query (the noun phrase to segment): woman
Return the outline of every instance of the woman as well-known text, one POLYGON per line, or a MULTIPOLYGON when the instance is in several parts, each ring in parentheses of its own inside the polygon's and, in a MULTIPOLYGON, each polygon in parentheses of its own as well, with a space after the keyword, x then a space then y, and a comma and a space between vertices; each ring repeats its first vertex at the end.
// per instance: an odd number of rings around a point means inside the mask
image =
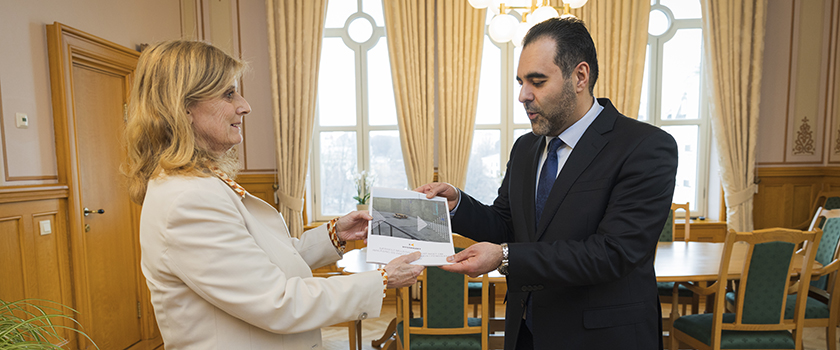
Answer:
POLYGON ((241 122, 251 107, 237 90, 237 82, 244 68, 242 63, 209 44, 191 41, 169 41, 149 47, 141 54, 130 98, 130 114, 126 130, 129 158, 127 166, 132 200, 143 205, 140 228, 143 272, 146 278, 159 327, 167 349, 306 349, 321 348, 320 328, 341 322, 379 316, 385 288, 397 288, 412 284, 424 267, 411 264, 420 254, 399 257, 378 271, 328 278, 313 278, 310 270, 338 260, 343 252, 344 242, 366 238, 367 222, 372 219, 366 212, 354 212, 304 233, 300 239, 291 237, 281 215, 268 204, 249 194, 231 179, 236 173, 238 164, 233 146, 242 141, 241 122))

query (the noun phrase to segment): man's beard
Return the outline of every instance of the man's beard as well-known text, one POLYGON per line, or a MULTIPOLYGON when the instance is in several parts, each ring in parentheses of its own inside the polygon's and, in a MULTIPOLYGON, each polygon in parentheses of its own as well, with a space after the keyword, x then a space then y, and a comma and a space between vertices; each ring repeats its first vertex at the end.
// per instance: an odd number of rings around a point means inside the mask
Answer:
POLYGON ((526 111, 530 113, 538 113, 537 118, 530 121, 532 126, 532 132, 537 135, 542 136, 551 135, 555 136, 570 126, 577 103, 573 85, 571 80, 567 80, 560 95, 556 101, 547 101, 549 105, 553 103, 554 107, 547 110, 533 106, 529 103, 524 104, 526 111))

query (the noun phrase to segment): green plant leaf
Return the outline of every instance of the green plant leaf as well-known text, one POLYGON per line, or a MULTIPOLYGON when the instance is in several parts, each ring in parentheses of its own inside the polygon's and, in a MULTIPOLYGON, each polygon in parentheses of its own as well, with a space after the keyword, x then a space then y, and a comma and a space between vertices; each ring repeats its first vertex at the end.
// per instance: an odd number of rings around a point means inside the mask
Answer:
POLYGON ((65 340, 58 334, 58 329, 63 329, 74 332, 84 337, 91 342, 95 348, 100 349, 90 337, 80 329, 81 325, 72 317, 65 314, 66 310, 78 314, 76 310, 56 302, 42 299, 23 299, 12 302, 6 302, 0 299, 0 350, 15 349, 61 349, 61 347, 51 343, 50 338, 57 340, 65 340), (57 319, 69 320, 78 327, 70 327, 52 322, 57 319))

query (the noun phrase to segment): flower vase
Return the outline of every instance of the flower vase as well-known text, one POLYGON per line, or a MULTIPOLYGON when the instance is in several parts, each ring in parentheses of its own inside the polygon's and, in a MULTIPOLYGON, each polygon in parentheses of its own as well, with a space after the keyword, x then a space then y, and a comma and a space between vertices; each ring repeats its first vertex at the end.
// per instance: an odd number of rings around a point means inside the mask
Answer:
POLYGON ((369 205, 365 204, 357 204, 356 207, 358 211, 365 211, 369 210, 369 205))

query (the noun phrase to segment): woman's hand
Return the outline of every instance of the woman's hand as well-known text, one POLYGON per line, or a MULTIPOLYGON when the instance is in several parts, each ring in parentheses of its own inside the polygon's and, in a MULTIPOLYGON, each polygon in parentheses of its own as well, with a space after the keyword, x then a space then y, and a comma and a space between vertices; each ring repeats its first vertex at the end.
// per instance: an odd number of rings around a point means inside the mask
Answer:
POLYGON ((421 256, 421 252, 415 252, 413 253, 401 256, 394 259, 385 266, 385 270, 388 275, 388 283, 387 288, 391 289, 409 286, 415 283, 419 274, 426 268, 423 266, 409 264, 412 262, 418 260, 421 256))
POLYGON ((354 211, 340 218, 336 223, 336 233, 341 241, 351 241, 355 240, 366 239, 368 224, 372 217, 368 211, 354 211))

